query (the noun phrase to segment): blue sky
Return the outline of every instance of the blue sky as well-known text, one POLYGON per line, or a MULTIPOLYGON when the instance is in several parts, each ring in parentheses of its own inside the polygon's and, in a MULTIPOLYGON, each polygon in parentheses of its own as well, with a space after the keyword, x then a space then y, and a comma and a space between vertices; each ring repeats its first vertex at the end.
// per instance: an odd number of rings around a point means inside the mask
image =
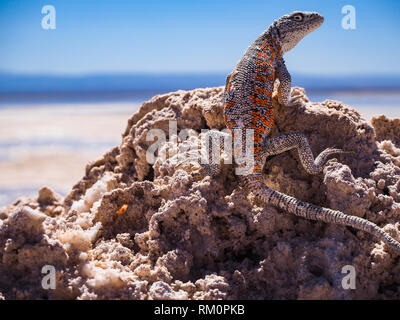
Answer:
POLYGON ((285 59, 291 72, 325 75, 338 74, 400 74, 400 43, 399 39, 400 25, 400 1, 364 0, 333 1, 307 0, 302 1, 288 0, 239 1, 233 0, 188 0, 184 1, 166 0, 45 0, 1 0, 0 5, 0 72, 62 74, 153 72, 226 72, 232 69, 247 48, 254 40, 272 21, 289 12, 296 10, 318 11, 325 16, 325 22, 321 28, 307 37, 293 50, 287 54, 285 59), (344 30, 341 26, 341 8, 348 3, 356 8, 357 30, 344 30), (53 5, 56 9, 56 30, 43 30, 41 26, 42 15, 41 10, 44 5, 53 5))

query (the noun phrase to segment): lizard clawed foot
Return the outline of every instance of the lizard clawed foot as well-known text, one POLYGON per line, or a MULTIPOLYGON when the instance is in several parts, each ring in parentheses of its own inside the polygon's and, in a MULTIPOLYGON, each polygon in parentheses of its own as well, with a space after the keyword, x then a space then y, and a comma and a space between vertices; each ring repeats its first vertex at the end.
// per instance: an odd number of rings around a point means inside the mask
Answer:
POLYGON ((188 153, 189 157, 184 157, 183 159, 177 160, 182 157, 180 157, 177 159, 170 158, 171 162, 173 160, 178 161, 173 165, 176 167, 178 167, 184 164, 185 163, 192 163, 194 162, 200 165, 201 159, 199 155, 197 154, 194 155, 190 153, 188 153))
MULTIPOLYGON (((214 177, 218 175, 221 169, 221 149, 220 144, 225 143, 224 139, 230 138, 230 134, 224 132, 220 132, 216 130, 211 130, 203 135, 202 140, 202 145, 204 142, 205 148, 190 150, 183 153, 178 154, 173 157, 174 162, 173 164, 175 168, 186 164, 186 166, 191 163, 195 162, 200 169, 199 172, 204 173, 203 176, 208 176, 214 177), (214 148, 213 142, 215 140, 219 143, 217 149, 214 148)), ((194 172, 194 169, 189 171, 194 172)))
POLYGON ((286 107, 290 107, 303 105, 304 104, 302 100, 301 100, 303 96, 302 94, 293 94, 293 89, 291 92, 291 95, 287 102, 279 101, 280 103, 286 107))
POLYGON ((297 100, 299 99, 297 98, 293 99, 293 98, 287 103, 283 105, 286 107, 292 107, 302 105, 302 102, 297 100))
POLYGON ((207 161, 201 161, 203 160, 199 155, 195 155, 183 159, 179 161, 175 164, 175 168, 178 168, 184 164, 195 163, 201 169, 194 172, 193 171, 193 175, 203 177, 209 175, 207 176, 215 177, 219 172, 219 165, 214 164, 204 163, 207 161))
POLYGON ((350 154, 355 152, 349 151, 345 151, 341 149, 337 148, 328 148, 324 150, 317 156, 317 157, 314 162, 314 165, 311 172, 310 173, 314 174, 320 172, 328 161, 328 157, 331 155, 336 154, 350 154))

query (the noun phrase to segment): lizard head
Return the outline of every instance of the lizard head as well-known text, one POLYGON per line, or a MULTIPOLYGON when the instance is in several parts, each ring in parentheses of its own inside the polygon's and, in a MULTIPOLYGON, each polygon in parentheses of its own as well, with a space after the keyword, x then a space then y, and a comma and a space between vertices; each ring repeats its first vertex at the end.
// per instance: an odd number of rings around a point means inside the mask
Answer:
POLYGON ((302 39, 308 34, 320 27, 324 20, 323 16, 318 13, 314 12, 297 11, 283 16, 272 24, 276 31, 276 34, 279 39, 282 50, 286 52, 292 49, 302 39))

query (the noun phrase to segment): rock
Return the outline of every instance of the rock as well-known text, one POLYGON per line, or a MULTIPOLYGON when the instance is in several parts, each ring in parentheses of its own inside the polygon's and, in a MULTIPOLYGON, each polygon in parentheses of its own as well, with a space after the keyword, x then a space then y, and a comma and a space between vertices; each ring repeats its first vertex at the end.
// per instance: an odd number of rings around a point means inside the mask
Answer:
POLYGON ((42 206, 54 204, 56 202, 62 202, 62 197, 54 192, 54 191, 47 187, 44 187, 40 189, 38 195, 38 203, 42 206))
MULTIPOLYGON (((120 145, 115 147, 99 159, 88 164, 85 174, 63 201, 48 188, 41 189, 37 199, 22 199, 0 210, 0 294, 6 299, 37 298, 60 299, 400 299, 400 267, 397 255, 368 234, 349 228, 302 219, 262 203, 239 185, 232 166, 224 163, 221 173, 215 178, 201 175, 201 168, 194 163, 185 163, 177 167, 163 155, 175 157, 185 154, 184 147, 198 146, 204 129, 224 129, 222 98, 223 87, 177 92, 156 96, 143 104, 129 120, 120 145), (37 286, 43 265, 53 265, 56 270, 56 290, 43 290, 37 286), (353 266, 356 273, 356 290, 342 288, 344 266, 353 266), (147 151, 153 147, 152 129, 161 129, 159 149, 149 159, 147 151), (180 132, 188 134, 187 140, 180 132)), ((374 119, 374 129, 352 108, 331 99, 318 104, 309 102, 302 88, 294 88, 295 93, 302 95, 304 105, 287 108, 280 106, 274 97, 276 120, 273 135, 296 131, 305 132, 315 155, 330 146, 354 151, 330 160, 321 174, 312 177, 303 170, 296 151, 285 152, 268 160, 265 167, 265 181, 269 186, 302 200, 364 218, 376 223, 400 241, 400 151, 397 139, 399 126, 396 120, 374 119)))
POLYGON ((393 142, 398 147, 400 147, 400 119, 390 119, 383 115, 371 118, 371 122, 376 132, 376 139, 379 141, 385 140, 389 140, 393 142))

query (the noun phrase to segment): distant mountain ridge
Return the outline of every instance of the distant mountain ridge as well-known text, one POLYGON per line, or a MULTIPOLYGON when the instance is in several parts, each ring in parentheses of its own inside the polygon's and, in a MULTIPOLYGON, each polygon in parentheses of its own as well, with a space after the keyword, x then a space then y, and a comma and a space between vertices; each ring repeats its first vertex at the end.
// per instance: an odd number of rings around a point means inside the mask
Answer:
POLYGON ((102 74, 75 76, 35 75, 24 75, 0 74, 0 93, 25 92, 44 92, 77 91, 85 92, 100 91, 131 91, 164 90, 189 89, 199 87, 209 87, 222 85, 225 81, 225 74, 219 73, 195 74, 148 74, 144 73, 130 74, 102 74))
MULTIPOLYGON (((160 90, 193 89, 199 87, 210 87, 223 85, 225 82, 226 73, 219 73, 155 74, 147 73, 125 74, 114 74, 70 75, 61 76, 55 75, 24 75, 0 73, 0 93, 23 92, 40 92, 63 91, 127 91, 160 90)), ((292 80, 294 85, 305 86, 311 89, 355 88, 400 88, 400 75, 372 75, 328 76, 312 75, 292 74, 292 80)))
MULTIPOLYGON (((190 73, 168 74, 141 73, 129 74, 109 74, 73 75, 25 75, 0 73, 0 102, 73 100, 99 101, 104 100, 128 100, 146 98, 158 93, 163 93, 180 89, 187 90, 203 87, 211 87, 224 85, 226 74, 219 71, 219 73, 190 73)), ((307 91, 362 90, 400 90, 400 75, 365 75, 329 76, 292 74, 292 85, 305 87, 307 91)))

